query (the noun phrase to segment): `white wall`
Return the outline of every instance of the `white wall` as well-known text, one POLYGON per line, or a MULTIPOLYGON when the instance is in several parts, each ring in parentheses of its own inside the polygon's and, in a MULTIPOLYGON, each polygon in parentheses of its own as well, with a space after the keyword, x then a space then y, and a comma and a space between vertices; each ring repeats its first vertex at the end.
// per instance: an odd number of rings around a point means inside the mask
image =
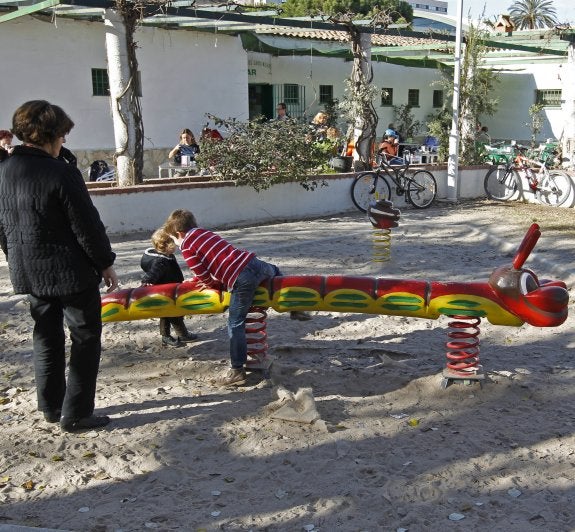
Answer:
MULTIPOLYGON (((105 44, 105 25, 100 22, 86 22, 57 19, 55 23, 30 17, 23 17, 0 24, 0 47, 3 51, 3 71, 0 77, 0 129, 10 128, 13 111, 22 103, 32 99, 44 99, 61 106, 71 117, 76 125, 67 139, 67 147, 71 149, 109 149, 115 147, 109 97, 92 96, 91 68, 107 68, 105 44)), ((143 96, 141 100, 145 133, 145 148, 172 147, 177 143, 180 130, 188 126, 197 136, 206 122, 205 113, 210 112, 224 117, 247 113, 248 106, 247 85, 247 59, 238 37, 183 31, 173 31, 155 28, 141 28, 136 32, 137 54, 141 75, 143 96)))
MULTIPOLYGON (((94 203, 98 209, 109 234, 119 234, 140 231, 151 232, 161 225, 172 210, 183 208, 193 211, 200 225, 211 228, 269 223, 335 215, 347 212, 358 212, 351 199, 350 191, 355 175, 351 173, 324 176, 327 186, 321 186, 310 192, 296 183, 279 184, 259 193, 250 187, 238 187, 225 183, 179 183, 140 186, 122 189, 110 188, 90 191, 94 203)), ((458 199, 485 198, 483 184, 489 165, 459 168, 458 199)), ((443 165, 426 167, 435 176, 438 188, 437 201, 445 201, 447 197, 447 167, 443 165)), ((525 182, 513 199, 519 201, 536 202, 525 182)), ((393 186, 391 201, 402 210, 413 208, 405 202, 405 197, 396 197, 393 186)), ((563 208, 573 208, 575 204, 575 187, 563 208)))
MULTIPOLYGON (((92 198, 110 235, 140 231, 151 232, 161 225, 173 209, 184 208, 193 211, 200 224, 212 228, 303 219, 357 211, 351 200, 350 190, 354 177, 352 173, 326 176, 326 185, 309 192, 296 183, 279 184, 259 193, 250 187, 237 187, 223 183, 200 183, 148 185, 122 189, 114 188, 91 190, 92 198)), ((484 197, 483 178, 487 170, 486 165, 460 170, 459 198, 484 197)), ((435 176, 438 184, 438 199, 445 199, 447 195, 447 170, 443 167, 429 167, 435 176)), ((403 197, 392 196, 392 201, 402 209, 408 208, 403 197)))
MULTIPOLYGON (((92 96, 91 68, 106 68, 105 27, 102 22, 84 22, 58 18, 54 21, 27 16, 0 24, 0 49, 4 50, 2 74, 0 78, 0 129, 10 128, 13 111, 28 99, 45 99, 61 105, 77 124, 68 138, 67 148, 82 150, 113 149, 113 135, 109 98, 92 96)), ((143 94, 141 101, 145 128, 145 148, 167 148, 175 145, 180 130, 187 126, 197 134, 206 121, 205 113, 241 119, 248 118, 248 82, 248 72, 247 55, 237 37, 180 30, 170 30, 147 27, 138 30, 136 36, 143 94)), ((496 116, 483 118, 493 138, 526 139, 530 137, 528 109, 534 102, 535 88, 550 89, 562 88, 560 64, 536 65, 517 65, 514 73, 508 64, 497 76, 500 81, 492 95, 500 101, 496 116)), ((306 85, 308 113, 310 119, 319 109, 319 84, 333 84, 335 97, 341 99, 344 93, 344 81, 351 73, 351 61, 296 56, 270 57, 272 73, 265 81, 272 83, 297 83, 306 85)), ((409 68, 377 62, 374 66, 374 85, 394 88, 394 105, 407 104, 407 90, 412 87, 420 90, 420 107, 414 110, 415 119, 425 122, 432 109, 433 81, 439 78, 439 73, 432 69, 409 68)), ((560 137, 563 129, 562 111, 545 109, 546 122, 540 138, 560 137)), ((392 107, 380 107, 378 98, 375 104, 379 116, 378 137, 382 134, 388 123, 394 121, 392 107)))
MULTIPOLYGON (((323 59, 318 57, 292 56, 270 57, 272 68, 271 83, 277 84, 290 83, 297 83, 306 86, 306 113, 309 118, 313 117, 318 111, 323 109, 323 104, 319 104, 319 85, 333 85, 334 98, 341 100, 344 96, 344 80, 351 76, 352 62, 341 59, 323 59)), ((380 90, 384 88, 393 88, 393 105, 407 104, 408 89, 420 89, 420 107, 412 109, 415 119, 425 123, 428 115, 434 111, 432 106, 433 90, 441 87, 432 86, 432 82, 440 78, 438 71, 432 69, 412 68, 384 63, 373 63, 374 71, 373 84, 380 90)), ((377 131, 378 138, 382 136, 389 123, 394 122, 393 107, 382 107, 379 95, 374 102, 379 119, 377 131)), ((422 136, 427 131, 421 131, 422 136)), ((339 125, 344 128, 344 123, 339 125)))
POLYGON ((142 74, 143 92, 142 104, 144 115, 146 147, 173 146, 178 142, 180 131, 187 126, 197 137, 208 120, 204 114, 209 113, 222 117, 248 117, 248 94, 247 57, 239 38, 205 33, 182 31, 171 31, 155 28, 146 28, 139 31, 136 37, 141 48, 138 52, 140 70, 142 74))
MULTIPOLYGON (((562 83, 560 79, 561 68, 560 64, 548 64, 544 65, 527 65, 523 68, 514 72, 505 71, 498 74, 492 97, 496 98, 499 102, 497 112, 494 116, 482 118, 483 124, 489 126, 489 133, 492 138, 501 139, 530 140, 531 136, 529 108, 535 103, 535 94, 537 89, 562 89, 562 83)), ((563 116, 560 108, 545 108, 543 113, 544 121, 542 130, 537 137, 541 140, 548 138, 560 139, 563 129, 563 116)))
POLYGON ((350 195, 351 179, 347 177, 330 178, 328 187, 319 187, 314 191, 307 191, 297 183, 289 183, 278 185, 258 193, 252 187, 218 186, 211 186, 190 184, 176 185, 144 186, 126 189, 91 190, 92 198, 110 234, 125 233, 136 231, 152 231, 161 225, 172 210, 183 208, 192 211, 200 224, 210 228, 299 219, 327 215, 354 210, 350 195))

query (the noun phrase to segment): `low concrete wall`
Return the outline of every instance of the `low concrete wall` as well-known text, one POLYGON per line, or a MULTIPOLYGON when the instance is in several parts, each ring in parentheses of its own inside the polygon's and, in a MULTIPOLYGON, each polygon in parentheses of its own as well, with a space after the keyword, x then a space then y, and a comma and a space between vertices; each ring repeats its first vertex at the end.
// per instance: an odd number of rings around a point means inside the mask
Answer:
MULTIPOLYGON (((161 225, 171 211, 178 208, 184 208, 192 211, 203 226, 214 228, 276 222, 326 216, 356 211, 349 192, 355 175, 351 173, 318 176, 318 180, 324 180, 326 186, 319 186, 313 191, 308 191, 296 183, 279 184, 259 193, 250 187, 237 187, 231 182, 197 182, 197 178, 187 178, 151 180, 142 185, 120 189, 112 184, 100 184, 88 183, 92 198, 110 235, 141 231, 152 231, 161 225)), ((488 166, 460 168, 459 198, 483 197, 483 179, 488 166)), ((438 199, 445 199, 447 195, 447 170, 445 166, 427 167, 435 175, 438 185, 438 199)), ((397 201, 401 209, 404 205, 403 198, 392 197, 392 201, 397 201)))
POLYGON ((296 183, 279 184, 259 193, 250 187, 237 187, 231 182, 185 182, 175 179, 165 183, 156 181, 138 186, 126 188, 109 187, 97 189, 90 186, 90 193, 110 235, 138 231, 151 231, 159 227, 172 210, 182 208, 192 211, 203 226, 213 228, 316 217, 354 210, 349 191, 354 174, 338 174, 325 177, 326 186, 319 186, 313 191, 308 191, 296 183))

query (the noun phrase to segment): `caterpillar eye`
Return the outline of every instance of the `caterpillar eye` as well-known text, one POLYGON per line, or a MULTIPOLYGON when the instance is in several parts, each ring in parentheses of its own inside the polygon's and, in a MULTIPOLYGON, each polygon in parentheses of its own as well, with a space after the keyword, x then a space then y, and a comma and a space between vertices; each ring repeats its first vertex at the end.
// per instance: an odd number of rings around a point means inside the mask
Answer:
POLYGON ((520 279, 520 292, 523 294, 527 294, 536 290, 539 288, 539 283, 536 277, 533 273, 529 272, 522 272, 520 279))

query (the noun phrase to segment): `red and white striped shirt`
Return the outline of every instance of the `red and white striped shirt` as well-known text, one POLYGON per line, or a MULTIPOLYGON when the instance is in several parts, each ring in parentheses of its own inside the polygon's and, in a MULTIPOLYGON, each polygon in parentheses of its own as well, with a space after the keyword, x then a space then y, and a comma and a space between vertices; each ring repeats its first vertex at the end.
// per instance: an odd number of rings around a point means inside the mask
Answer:
POLYGON ((208 230, 201 228, 193 228, 185 236, 180 247, 184 259, 199 281, 208 286, 215 285, 214 280, 224 284, 231 291, 238 276, 250 260, 254 257, 255 253, 236 248, 220 236, 208 230))

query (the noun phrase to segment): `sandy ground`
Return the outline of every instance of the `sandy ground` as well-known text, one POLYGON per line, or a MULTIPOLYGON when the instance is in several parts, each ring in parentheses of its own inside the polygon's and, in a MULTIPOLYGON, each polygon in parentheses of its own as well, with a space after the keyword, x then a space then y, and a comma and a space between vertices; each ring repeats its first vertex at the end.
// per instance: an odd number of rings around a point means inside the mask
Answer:
MULTIPOLYGON (((156 319, 106 324, 96 405, 114 420, 104 431, 62 435, 57 425, 47 424, 36 410, 31 348, 31 322, 24 297, 12 295, 4 260, 0 264, 0 337, 3 349, 0 382, 0 415, 3 436, 0 445, 0 523, 81 531, 201 530, 307 531, 575 531, 575 384, 573 315, 559 328, 481 326, 481 358, 486 382, 441 386, 448 318, 429 320, 342 313, 316 313, 312 322, 297 322, 271 310, 268 317, 269 351, 274 360, 268 380, 254 371, 245 387, 229 390, 214 386, 210 380, 228 367, 225 315, 187 317, 188 328, 201 336, 198 342, 181 349, 161 348, 156 319), (306 398, 316 415, 306 422, 276 419, 280 398, 306 398)), ((372 262, 373 229, 360 213, 323 219, 220 231, 230 240, 281 266, 286 274, 347 274, 427 280, 485 281, 493 268, 510 262, 530 223, 539 222, 543 235, 527 263, 539 276, 575 282, 575 211, 530 205, 471 202, 419 211, 402 206, 401 226, 393 231, 390 262, 372 262)), ((113 238, 123 287, 138 286, 140 253, 148 246, 148 234, 113 238)))

